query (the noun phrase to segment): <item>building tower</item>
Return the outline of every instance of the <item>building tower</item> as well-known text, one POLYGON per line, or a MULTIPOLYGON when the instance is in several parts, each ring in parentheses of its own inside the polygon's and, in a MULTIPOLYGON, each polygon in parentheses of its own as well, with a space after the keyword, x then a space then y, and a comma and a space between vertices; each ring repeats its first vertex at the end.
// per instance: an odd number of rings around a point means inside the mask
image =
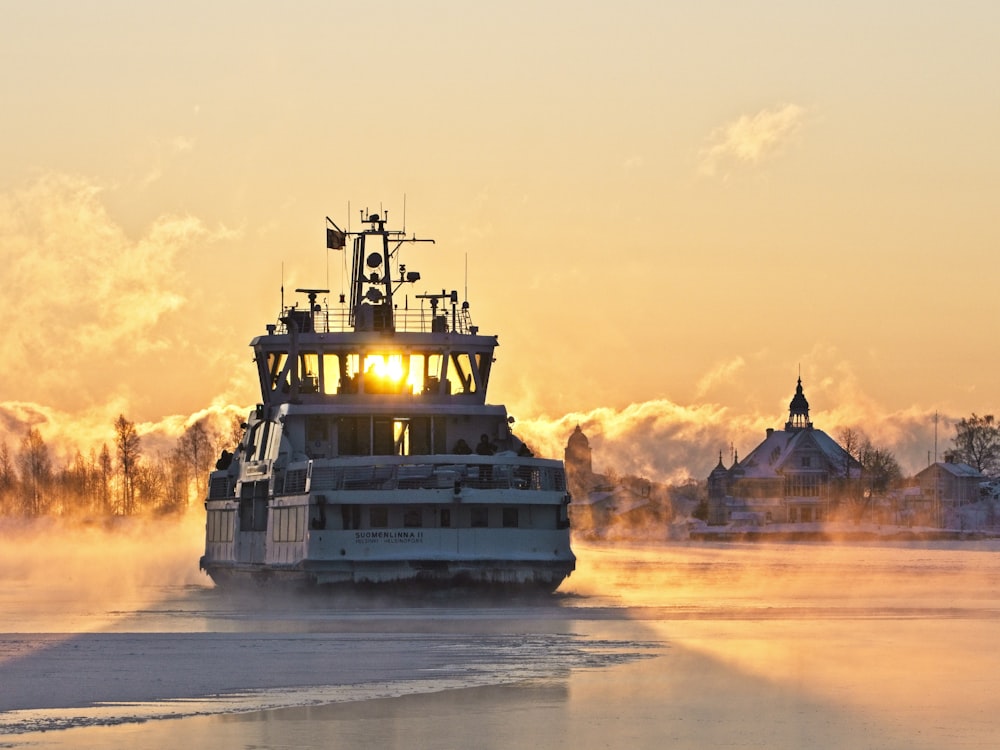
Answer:
POLYGON ((568 470, 588 479, 592 476, 592 456, 589 441, 578 424, 569 438, 565 450, 565 464, 568 470))
POLYGON ((784 428, 786 432, 795 432, 803 430, 810 430, 814 427, 809 419, 809 405, 807 400, 804 396, 801 377, 799 377, 797 383, 796 392, 789 406, 789 419, 786 423, 784 428))

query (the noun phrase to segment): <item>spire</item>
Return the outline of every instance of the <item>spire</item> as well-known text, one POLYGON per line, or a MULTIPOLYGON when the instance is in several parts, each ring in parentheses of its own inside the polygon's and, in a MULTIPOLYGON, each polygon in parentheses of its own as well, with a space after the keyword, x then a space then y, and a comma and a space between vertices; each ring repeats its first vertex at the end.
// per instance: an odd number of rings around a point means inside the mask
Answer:
POLYGON ((785 431, 796 431, 804 429, 812 429, 812 424, 809 420, 809 404, 804 395, 800 374, 797 383, 796 392, 789 406, 789 419, 785 426, 785 431))

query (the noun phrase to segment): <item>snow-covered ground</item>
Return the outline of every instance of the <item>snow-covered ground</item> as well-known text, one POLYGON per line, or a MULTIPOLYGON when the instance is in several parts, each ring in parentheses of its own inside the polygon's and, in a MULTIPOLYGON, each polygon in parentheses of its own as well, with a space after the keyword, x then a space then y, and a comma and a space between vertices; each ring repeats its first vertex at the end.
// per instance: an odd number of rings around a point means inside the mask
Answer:
POLYGON ((227 595, 212 588, 196 569, 199 543, 188 526, 142 525, 109 533, 94 528, 74 537, 67 528, 54 540, 40 527, 0 529, 0 747, 173 747, 630 747, 993 748, 1000 725, 1000 656, 992 646, 1000 620, 1000 542, 944 543, 577 545, 579 569, 555 597, 509 601, 444 597, 404 600, 331 596, 227 595))

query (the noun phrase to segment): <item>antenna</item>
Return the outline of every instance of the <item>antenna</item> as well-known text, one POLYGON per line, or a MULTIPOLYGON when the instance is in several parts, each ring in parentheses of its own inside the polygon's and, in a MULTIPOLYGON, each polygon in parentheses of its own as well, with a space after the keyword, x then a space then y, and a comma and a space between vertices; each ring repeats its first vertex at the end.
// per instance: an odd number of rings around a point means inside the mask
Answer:
POLYGON ((939 412, 935 411, 934 420, 934 462, 937 463, 938 459, 938 450, 937 446, 938 434, 938 413, 939 412))
POLYGON ((464 301, 468 301, 468 251, 465 254, 465 278, 464 297, 464 301))
POLYGON ((282 260, 281 269, 281 284, 280 288, 281 300, 281 309, 283 312, 285 308, 284 295, 284 263, 282 260))
POLYGON ((402 232, 405 237, 406 230, 406 194, 404 191, 403 200, 403 207, 402 228, 402 232))

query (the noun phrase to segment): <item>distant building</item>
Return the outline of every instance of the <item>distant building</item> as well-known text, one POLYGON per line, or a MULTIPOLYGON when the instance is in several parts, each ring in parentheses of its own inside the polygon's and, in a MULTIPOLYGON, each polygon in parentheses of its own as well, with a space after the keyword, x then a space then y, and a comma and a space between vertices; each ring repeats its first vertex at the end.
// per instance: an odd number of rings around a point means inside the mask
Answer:
POLYGON ((920 494, 911 505, 910 509, 917 510, 921 515, 943 520, 945 514, 964 505, 979 502, 983 497, 983 488, 989 477, 970 465, 955 461, 953 454, 945 454, 945 461, 932 464, 915 475, 914 481, 920 489, 920 494))
POLYGON ((593 476, 592 463, 592 454, 588 439, 578 424, 568 440, 565 450, 565 464, 568 472, 578 475, 582 478, 593 476))
POLYGON ((654 538, 665 538, 672 515, 671 504, 666 487, 642 478, 629 476, 618 478, 594 473, 590 443, 578 424, 566 443, 565 455, 567 483, 572 499, 570 511, 573 528, 578 533, 604 538, 610 536, 654 538))
POLYGON ((735 455, 733 465, 727 469, 721 459, 708 478, 708 523, 713 524, 729 524, 763 525, 770 523, 804 523, 822 520, 850 481, 860 477, 861 464, 822 430, 815 429, 809 418, 809 406, 799 377, 794 397, 789 404, 789 417, 782 430, 767 429, 765 439, 741 461, 735 455))

